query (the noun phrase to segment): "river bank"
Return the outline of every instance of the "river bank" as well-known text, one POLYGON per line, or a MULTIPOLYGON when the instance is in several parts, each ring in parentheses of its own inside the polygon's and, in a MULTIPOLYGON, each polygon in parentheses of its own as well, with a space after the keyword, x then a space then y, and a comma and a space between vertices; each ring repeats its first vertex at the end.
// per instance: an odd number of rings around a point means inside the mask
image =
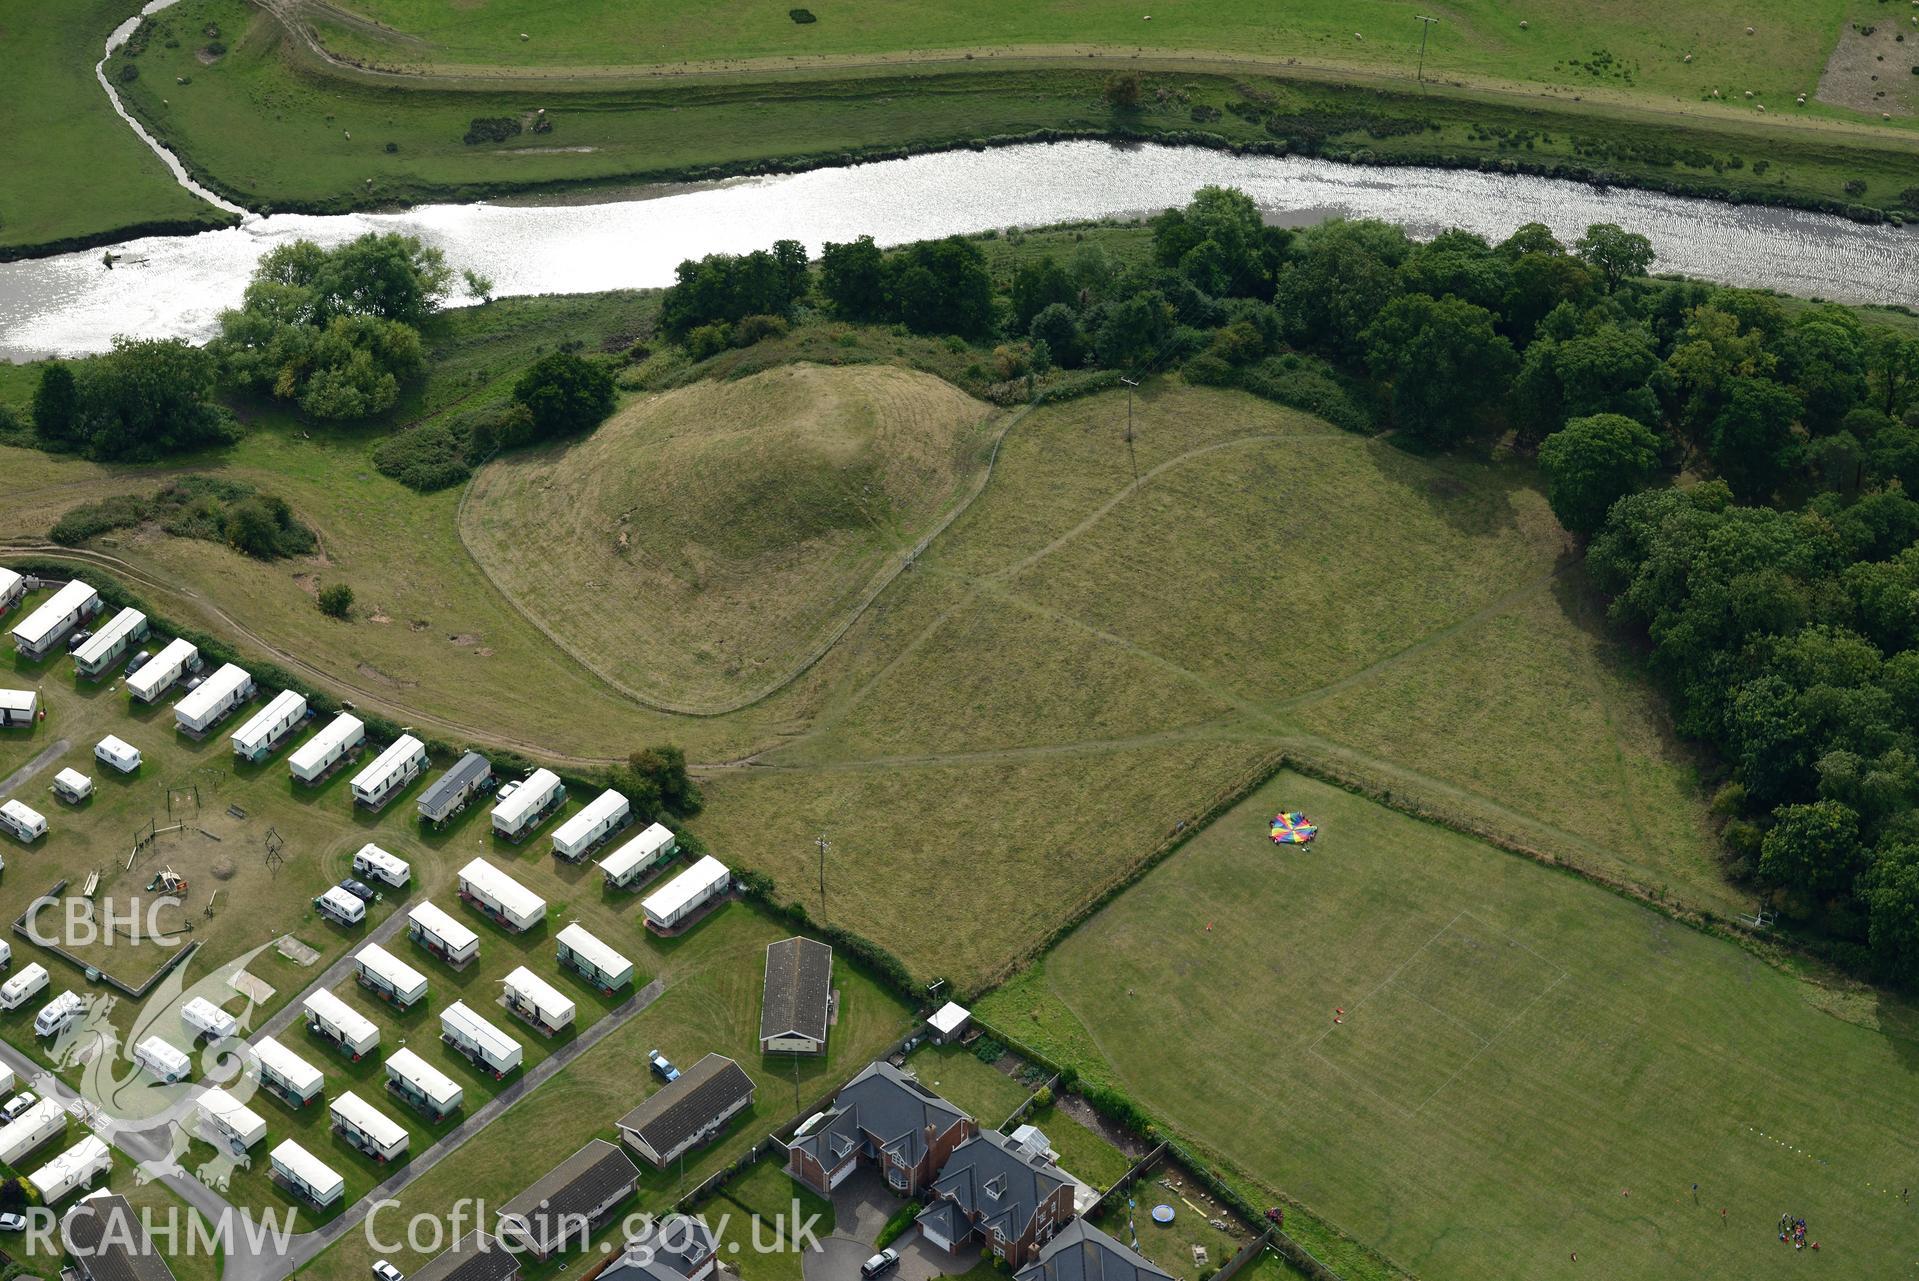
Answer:
POLYGON ((114 334, 201 339, 213 331, 220 310, 237 304, 255 260, 273 246, 303 237, 331 245, 370 231, 414 234, 442 249, 451 263, 491 277, 497 296, 582 293, 668 285, 680 261, 718 252, 744 252, 790 236, 817 252, 821 244, 871 234, 883 244, 1091 219, 1141 217, 1186 201, 1197 187, 1214 184, 1244 189, 1272 221, 1300 224, 1336 215, 1393 221, 1422 236, 1455 226, 1501 240, 1524 222, 1541 222, 1569 242, 1595 222, 1612 222, 1647 235, 1660 251, 1655 270, 1843 302, 1919 306, 1919 233, 1793 210, 1731 205, 1519 175, 1411 168, 1382 171, 1316 159, 1247 155, 1192 148, 1076 141, 935 154, 796 174, 697 184, 668 195, 610 203, 425 205, 397 213, 325 215, 278 214, 198 236, 128 241, 123 265, 109 272, 93 252, 0 265, 0 358, 101 351, 114 334))

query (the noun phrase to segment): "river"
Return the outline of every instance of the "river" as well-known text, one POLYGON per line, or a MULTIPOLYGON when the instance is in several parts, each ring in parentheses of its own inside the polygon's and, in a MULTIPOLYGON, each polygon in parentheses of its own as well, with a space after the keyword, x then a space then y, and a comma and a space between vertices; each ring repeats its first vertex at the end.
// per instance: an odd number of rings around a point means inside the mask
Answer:
POLYGON ((1568 241, 1594 222, 1612 222, 1648 235, 1659 252, 1655 270, 1839 301, 1919 305, 1919 233, 1805 212, 1726 204, 1540 178, 1412 168, 1371 168, 1303 158, 1244 156, 1193 148, 1074 142, 946 153, 796 174, 675 187, 652 197, 604 202, 435 204, 382 214, 255 216, 234 227, 190 235, 136 239, 113 248, 120 261, 109 270, 99 250, 0 265, 0 358, 101 351, 116 336, 207 338, 221 310, 237 304, 252 266, 265 250, 301 236, 332 245, 369 231, 411 233, 444 250, 450 263, 490 276, 500 297, 665 285, 680 260, 715 252, 740 252, 794 237, 816 252, 823 242, 869 234, 886 244, 987 229, 1146 214, 1183 202, 1202 184, 1223 184, 1246 190, 1274 222, 1301 224, 1336 215, 1387 219, 1421 236, 1458 226, 1497 240, 1525 222, 1540 221, 1568 241))

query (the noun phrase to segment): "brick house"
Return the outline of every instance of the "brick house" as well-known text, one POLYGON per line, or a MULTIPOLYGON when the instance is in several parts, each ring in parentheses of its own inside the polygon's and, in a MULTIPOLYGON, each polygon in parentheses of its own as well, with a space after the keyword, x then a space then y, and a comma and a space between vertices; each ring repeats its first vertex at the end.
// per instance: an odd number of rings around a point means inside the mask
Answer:
POLYGON ((973 1119, 905 1072, 881 1060, 870 1065, 841 1090, 828 1110, 808 1119, 788 1144, 787 1173, 812 1190, 825 1196, 863 1162, 879 1170, 895 1193, 912 1197, 929 1188, 952 1154, 979 1132, 973 1119))
POLYGON ((917 1220, 928 1241, 952 1253, 969 1239, 977 1239, 984 1253, 1002 1258, 1015 1271, 1035 1261, 1044 1245, 1074 1217, 1074 1181, 1047 1160, 998 1132, 984 1131, 960 1145, 944 1163, 932 1186, 932 1202, 917 1220))

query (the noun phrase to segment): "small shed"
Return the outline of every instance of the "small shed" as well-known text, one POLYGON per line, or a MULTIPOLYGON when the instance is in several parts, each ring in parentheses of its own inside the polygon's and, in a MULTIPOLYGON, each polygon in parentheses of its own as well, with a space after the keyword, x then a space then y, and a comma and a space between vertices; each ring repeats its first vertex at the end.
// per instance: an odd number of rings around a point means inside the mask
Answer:
POLYGON ((927 1019, 932 1043, 944 1045, 961 1037, 970 1025, 970 1011, 954 1002, 949 1001, 927 1019))
POLYGON ((54 777, 53 790, 57 798, 69 804, 77 805, 92 795, 94 787, 93 780, 88 776, 70 768, 63 768, 54 777))
POLYGON ((0 690, 0 728, 27 728, 32 726, 38 710, 38 696, 37 691, 7 688, 0 690))
POLYGON ((97 760, 123 774, 131 774, 138 770, 142 762, 141 754, 138 749, 116 736, 108 735, 97 743, 93 753, 97 760))

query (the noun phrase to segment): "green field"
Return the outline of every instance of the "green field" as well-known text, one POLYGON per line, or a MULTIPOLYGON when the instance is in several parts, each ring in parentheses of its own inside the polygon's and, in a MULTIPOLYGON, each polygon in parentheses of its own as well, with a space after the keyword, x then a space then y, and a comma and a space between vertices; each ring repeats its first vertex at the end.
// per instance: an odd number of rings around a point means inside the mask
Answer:
POLYGON ((0 95, 0 130, 8 139, 5 183, 0 188, 0 254, 11 247, 128 232, 144 227, 188 230, 228 221, 225 214, 179 187, 163 164, 116 114, 93 72, 109 32, 140 7, 125 0, 77 0, 69 5, 13 6, 0 20, 0 46, 5 48, 9 72, 0 95))
POLYGON ((1113 1082, 1199 1144, 1268 1186, 1284 1189, 1423 1278, 1726 1275, 1772 1277, 1806 1265, 1773 1239, 1779 1213, 1805 1215, 1827 1258, 1858 1275, 1897 1275, 1910 1267, 1911 1211, 1898 1197, 1919 1170, 1914 1128, 1915 1025, 1864 1027, 1818 1010, 1811 989, 1740 950, 1615 896, 1293 774, 1282 773, 1070 937, 1034 969, 980 1003, 982 1016, 1094 1078, 1113 1082), (1275 850, 1265 822, 1278 807, 1300 808, 1323 825, 1320 841, 1303 850, 1275 850))
MULTIPOLYGON (((1857 79, 1871 110, 1825 105, 1816 94, 1846 12, 1885 17, 1873 0, 1774 5, 1750 38, 1728 0, 1689 15, 1684 27, 1645 22, 1647 5, 1619 0, 1594 16, 1560 0, 1524 20, 1503 2, 1442 6, 1426 84, 1414 84, 1415 5, 1290 6, 1285 23, 1245 22, 1250 5, 1185 6, 1145 22, 1107 6, 993 7, 991 35, 977 10, 948 4, 929 14, 891 2, 797 26, 773 10, 744 22, 726 5, 680 22, 684 4, 639 18, 604 3, 524 41, 521 7, 461 10, 406 4, 385 15, 400 31, 310 6, 302 30, 385 72, 324 60, 271 13, 234 0, 188 0, 155 20, 179 45, 149 44, 128 101, 205 182, 250 206, 328 210, 580 184, 604 185, 821 162, 1051 131, 1144 136, 1205 133, 1223 145, 1273 144, 1398 162, 1560 164, 1601 171, 1617 182, 1679 183, 1747 197, 1899 206, 1919 152, 1908 78, 1857 79), (544 118, 552 131, 469 145, 462 140, 476 117, 544 118), (1139 109, 1116 114, 1103 95, 1115 68, 1141 73, 1145 91, 1139 109), (651 69, 622 64, 662 31, 687 47, 651 69), (441 66, 434 41, 404 29, 415 19, 474 44, 441 66), (1125 44, 1059 34, 1083 26, 1133 31, 1125 44), (194 36, 210 22, 225 34, 226 53, 211 56, 194 36), (834 52, 767 52, 760 36, 834 52), (604 23, 620 23, 621 42, 595 35, 604 23), (470 66, 481 45, 503 62, 470 66)), ((1889 46, 1860 77, 1898 66, 1902 45, 1889 46)))

